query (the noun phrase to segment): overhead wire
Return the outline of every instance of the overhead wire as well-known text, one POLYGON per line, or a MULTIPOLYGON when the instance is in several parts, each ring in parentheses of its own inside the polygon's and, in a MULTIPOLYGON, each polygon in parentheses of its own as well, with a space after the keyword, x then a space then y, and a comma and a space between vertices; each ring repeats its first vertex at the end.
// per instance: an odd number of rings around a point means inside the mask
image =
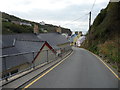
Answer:
POLYGON ((96 1, 97 0, 94 0, 94 2, 90 11, 91 13, 94 7, 96 2, 96 1))
POLYGON ((79 20, 89 14, 88 12, 87 14, 85 14, 82 16, 69 22, 69 23, 63 24, 64 25, 70 24, 71 22, 75 22, 75 21, 79 20))
MULTIPOLYGON (((96 1, 97 0, 94 0, 93 4, 89 13, 90 17, 89 15, 90 19, 90 22, 89 22, 91 26, 91 17, 93 16, 91 16, 93 13, 93 9, 95 5, 96 1)), ((90 26, 89 27, 90 29, 90 26)))
POLYGON ((85 16, 90 14, 90 12, 92 12, 96 2, 96 0, 94 0, 94 1, 89 13, 85 14, 82 16, 74 20, 69 22, 70 23, 63 24, 63 26, 74 22, 81 19, 81 18, 85 17, 85 16))

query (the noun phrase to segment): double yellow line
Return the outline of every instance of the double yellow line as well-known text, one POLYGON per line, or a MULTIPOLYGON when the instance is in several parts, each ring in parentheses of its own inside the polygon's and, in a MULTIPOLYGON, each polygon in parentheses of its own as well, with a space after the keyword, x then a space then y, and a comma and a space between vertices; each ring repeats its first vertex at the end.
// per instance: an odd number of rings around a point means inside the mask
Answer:
POLYGON ((66 57, 54 66, 44 73, 39 77, 33 81, 23 88, 21 89, 24 90, 29 87, 37 81, 48 73, 60 64, 64 61, 70 56, 74 53, 72 52, 71 54, 66 57))

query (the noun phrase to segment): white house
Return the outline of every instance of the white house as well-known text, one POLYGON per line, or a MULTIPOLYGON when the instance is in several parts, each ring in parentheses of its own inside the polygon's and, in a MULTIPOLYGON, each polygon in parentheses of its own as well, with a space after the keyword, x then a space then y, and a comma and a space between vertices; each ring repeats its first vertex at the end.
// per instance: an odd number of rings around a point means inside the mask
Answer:
POLYGON ((78 39, 76 42, 76 44, 78 47, 81 46, 81 45, 85 39, 85 36, 82 36, 79 38, 78 39))
POLYGON ((41 24, 39 25, 45 25, 45 22, 43 21, 39 23, 41 24))
POLYGON ((32 26, 30 23, 22 22, 20 22, 20 25, 32 26))

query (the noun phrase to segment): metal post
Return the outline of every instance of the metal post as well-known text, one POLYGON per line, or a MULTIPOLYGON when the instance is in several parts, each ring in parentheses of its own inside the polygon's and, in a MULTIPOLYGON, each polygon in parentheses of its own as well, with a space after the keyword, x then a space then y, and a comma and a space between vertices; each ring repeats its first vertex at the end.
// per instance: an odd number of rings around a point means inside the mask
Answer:
MULTIPOLYGON (((34 68, 35 70, 35 66, 33 61, 33 70, 34 68)), ((32 52, 33 56, 33 60, 34 60, 34 52, 32 52)))
POLYGON ((57 60, 58 56, 59 56, 57 50, 58 49, 55 49, 56 53, 55 54, 55 60, 57 60))
MULTIPOLYGON (((58 54, 57 56, 57 52, 56 52, 55 56, 55 60, 57 60, 58 54)), ((56 51, 58 50, 54 50, 56 51)))
POLYGON ((7 71, 6 64, 6 57, 3 57, 4 66, 5 70, 5 80, 8 81, 7 71))
POLYGON ((47 62, 49 62, 48 57, 48 49, 47 52, 47 62))
POLYGON ((60 48, 61 52, 61 61, 62 59, 63 49, 60 48))

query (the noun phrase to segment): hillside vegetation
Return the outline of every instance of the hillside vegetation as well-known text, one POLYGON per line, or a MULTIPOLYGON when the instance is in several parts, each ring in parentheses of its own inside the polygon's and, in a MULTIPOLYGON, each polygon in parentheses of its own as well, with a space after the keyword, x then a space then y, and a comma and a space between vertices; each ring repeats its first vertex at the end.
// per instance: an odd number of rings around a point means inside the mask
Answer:
MULTIPOLYGON (((39 28, 39 32, 42 33, 44 33, 43 29, 44 30, 47 32, 54 32, 57 30, 55 29, 59 27, 58 26, 50 24, 48 24, 42 25, 36 22, 26 20, 18 18, 18 17, 12 15, 6 14, 8 13, 0 12, 1 13, 2 13, 2 32, 3 34, 18 33, 32 33, 33 32, 34 24, 37 24, 39 28), (13 21, 22 22, 28 23, 32 25, 30 26, 24 25, 20 25, 18 24, 12 23, 13 21)), ((70 29, 61 27, 62 31, 62 33, 68 33, 70 36, 72 33, 70 29)))
POLYGON ((110 2, 106 8, 101 10, 100 12, 94 21, 93 24, 90 29, 86 36, 87 36, 87 38, 83 44, 82 43, 82 47, 83 47, 102 57, 105 61, 109 63, 120 72, 120 53, 119 51, 120 43, 119 39, 120 41, 120 1, 119 3, 117 2, 112 2, 112 3, 110 2))

